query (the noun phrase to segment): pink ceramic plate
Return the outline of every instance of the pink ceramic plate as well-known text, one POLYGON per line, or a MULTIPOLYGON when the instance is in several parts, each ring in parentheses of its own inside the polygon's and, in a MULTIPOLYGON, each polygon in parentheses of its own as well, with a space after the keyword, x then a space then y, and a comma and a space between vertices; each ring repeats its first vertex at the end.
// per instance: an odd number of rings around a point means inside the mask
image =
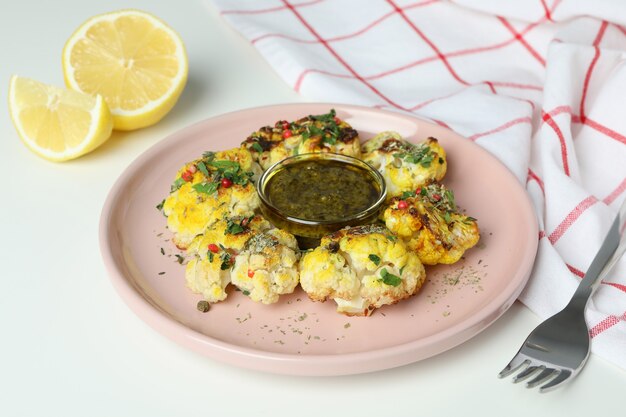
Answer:
POLYGON ((209 119, 182 130, 157 144, 133 162, 114 185, 103 209, 100 226, 100 241, 103 258, 115 288, 133 311, 155 329, 175 341, 209 357, 247 368, 284 374, 325 375, 361 373, 399 366, 435 355, 462 343, 488 326, 510 307, 527 282, 536 253, 538 231, 534 212, 524 190, 511 173, 491 155, 470 141, 442 127, 405 115, 368 108, 335 104, 288 104, 240 111, 209 119), (384 306, 369 318, 347 317, 334 312, 334 302, 314 303, 300 290, 271 306, 254 303, 240 292, 232 291, 226 301, 213 305, 209 313, 201 313, 195 308, 199 297, 191 293, 184 285, 184 266, 178 263, 177 250, 170 242, 165 219, 155 207, 168 194, 171 182, 180 166, 207 151, 235 147, 255 129, 281 119, 293 120, 305 115, 324 113, 335 107, 339 116, 357 129, 364 141, 380 131, 393 130, 416 142, 430 136, 437 137, 448 152, 449 170, 444 182, 454 190, 459 205, 479 221, 482 237, 479 245, 467 253, 464 260, 452 266, 427 267, 427 283, 415 297, 392 306, 384 306))

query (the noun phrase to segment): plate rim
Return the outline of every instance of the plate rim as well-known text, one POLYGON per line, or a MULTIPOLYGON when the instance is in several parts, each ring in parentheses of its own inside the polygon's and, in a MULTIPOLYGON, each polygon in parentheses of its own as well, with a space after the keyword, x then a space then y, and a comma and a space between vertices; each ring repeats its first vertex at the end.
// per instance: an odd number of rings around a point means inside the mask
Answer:
POLYGON ((237 366, 276 374, 317 376, 357 374, 382 370, 413 363, 444 352, 468 340, 488 327, 507 311, 523 290, 530 278, 538 247, 538 223, 533 205, 528 194, 511 171, 497 158, 484 148, 472 142, 453 130, 416 116, 389 110, 349 104, 316 102, 304 103, 283 103, 245 108, 212 116, 172 132, 137 156, 122 172, 109 190, 101 212, 99 224, 99 243, 102 259, 113 286, 126 305, 140 318, 160 334, 185 347, 210 358, 237 366), (360 352, 315 355, 310 354, 281 353, 249 348, 222 341, 192 329, 161 312, 140 294, 129 282, 115 260, 110 243, 109 235, 112 213, 125 188, 141 166, 183 136, 205 124, 211 124, 217 120, 264 109, 281 108, 287 107, 297 108, 322 107, 370 112, 408 119, 436 126, 466 140, 466 144, 475 148, 502 168, 504 172, 517 184, 532 223, 527 236, 530 245, 520 259, 520 265, 526 266, 525 270, 517 270, 504 290, 494 297, 481 310, 455 325, 429 336, 392 346, 360 352))

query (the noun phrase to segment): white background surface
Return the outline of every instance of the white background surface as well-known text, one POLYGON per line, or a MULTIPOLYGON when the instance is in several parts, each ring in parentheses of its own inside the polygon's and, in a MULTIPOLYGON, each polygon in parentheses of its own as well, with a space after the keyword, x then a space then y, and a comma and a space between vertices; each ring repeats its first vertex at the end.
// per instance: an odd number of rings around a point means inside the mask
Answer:
POLYGON ((0 5, 0 97, 0 161, 0 177, 3 183, 0 201, 0 219, 4 235, 0 243, 0 416, 70 416, 275 415, 429 415, 496 415, 500 416, 545 415, 623 415, 623 393, 626 386, 626 373, 593 355, 578 379, 560 390, 544 395, 495 377, 501 368, 511 359, 530 330, 538 324, 538 318, 518 302, 493 325, 463 345, 425 361, 383 372, 343 377, 289 377, 258 373, 221 364, 184 349, 154 331, 131 312, 116 294, 107 277, 100 257, 97 234, 100 211, 110 187, 127 165, 150 146, 187 125, 224 112, 261 105, 304 100, 284 85, 248 43, 231 30, 207 1, 45 1, 23 0, 0 5), (117 133, 100 149, 74 162, 53 164, 36 157, 20 142, 10 120, 6 100, 11 73, 62 86, 61 53, 65 41, 82 22, 94 14, 130 7, 140 8, 161 17, 178 31, 186 44, 190 66, 189 82, 175 109, 156 126, 130 133, 117 133))

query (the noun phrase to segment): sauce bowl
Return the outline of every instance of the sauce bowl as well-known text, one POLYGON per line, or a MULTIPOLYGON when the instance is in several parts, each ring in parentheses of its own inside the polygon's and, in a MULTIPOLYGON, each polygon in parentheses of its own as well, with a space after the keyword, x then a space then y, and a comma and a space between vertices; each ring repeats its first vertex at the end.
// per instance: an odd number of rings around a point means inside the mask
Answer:
POLYGON ((326 152, 295 155, 284 159, 274 164, 263 173, 257 183, 257 191, 261 202, 260 207, 264 216, 277 227, 288 231, 297 237, 301 250, 318 246, 321 237, 345 227, 371 223, 375 222, 386 199, 386 187, 384 179, 377 170, 361 160, 354 157, 326 152))

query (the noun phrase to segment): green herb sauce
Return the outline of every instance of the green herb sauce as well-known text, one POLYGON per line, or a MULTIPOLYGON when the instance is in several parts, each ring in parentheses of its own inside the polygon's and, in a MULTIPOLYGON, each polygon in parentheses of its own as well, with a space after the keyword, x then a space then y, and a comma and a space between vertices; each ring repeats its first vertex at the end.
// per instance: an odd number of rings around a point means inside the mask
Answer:
POLYGON ((315 221, 335 221, 345 219, 355 215, 371 207, 380 198, 380 190, 374 179, 365 169, 338 161, 326 160, 296 162, 288 165, 275 173, 269 180, 266 187, 268 197, 273 205, 288 216, 315 221))

